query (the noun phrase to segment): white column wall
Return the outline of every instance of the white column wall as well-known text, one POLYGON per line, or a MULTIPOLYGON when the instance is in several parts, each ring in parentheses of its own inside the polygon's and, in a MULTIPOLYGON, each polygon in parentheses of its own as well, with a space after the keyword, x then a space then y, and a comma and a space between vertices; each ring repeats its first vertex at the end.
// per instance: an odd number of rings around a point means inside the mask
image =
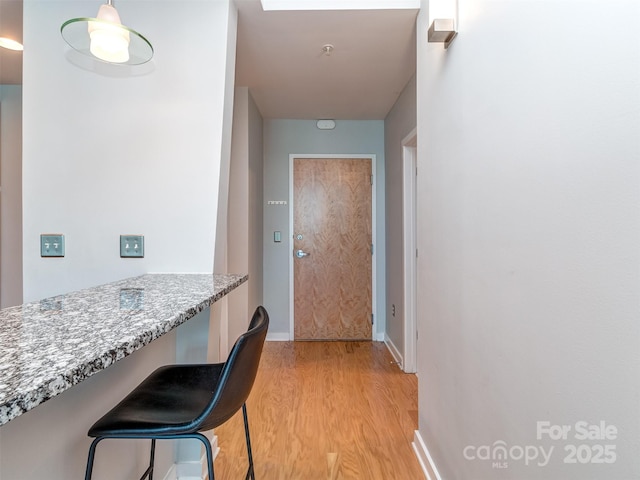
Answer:
POLYGON ((229 314, 228 342, 230 347, 247 328, 252 314, 256 307, 262 303, 263 275, 262 237, 263 215, 263 153, 262 128, 263 120, 247 87, 236 87, 235 93, 232 153, 230 170, 228 240, 228 270, 235 272, 245 272, 249 274, 249 280, 239 288, 235 295, 228 297, 229 314))
MULTIPOLYGON (((222 161, 220 165, 220 176, 218 197, 217 220, 217 226, 215 238, 216 251, 214 256, 213 269, 214 273, 228 273, 228 247, 227 243, 229 198, 229 185, 230 163, 233 123, 233 105, 235 77, 235 51, 237 32, 237 10, 233 1, 231 1, 229 11, 229 25, 234 27, 227 30, 227 52, 225 66, 220 75, 224 80, 224 120, 222 125, 224 128, 221 147, 222 153, 222 161)), ((228 299, 225 297, 214 305, 212 309, 212 321, 216 326, 213 330, 218 337, 212 338, 210 352, 210 361, 225 360, 229 348, 228 341, 228 299)))

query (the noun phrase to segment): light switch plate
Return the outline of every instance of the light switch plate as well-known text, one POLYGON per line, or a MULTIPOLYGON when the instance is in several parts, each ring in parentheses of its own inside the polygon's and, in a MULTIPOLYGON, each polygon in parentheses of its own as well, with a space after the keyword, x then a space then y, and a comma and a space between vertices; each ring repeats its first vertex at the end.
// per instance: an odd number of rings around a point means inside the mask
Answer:
POLYGON ((60 234, 41 234, 40 239, 41 253, 41 257, 65 257, 65 250, 64 235, 60 234))
POLYGON ((120 235, 120 257, 125 258, 140 258, 144 257, 144 235, 120 235))

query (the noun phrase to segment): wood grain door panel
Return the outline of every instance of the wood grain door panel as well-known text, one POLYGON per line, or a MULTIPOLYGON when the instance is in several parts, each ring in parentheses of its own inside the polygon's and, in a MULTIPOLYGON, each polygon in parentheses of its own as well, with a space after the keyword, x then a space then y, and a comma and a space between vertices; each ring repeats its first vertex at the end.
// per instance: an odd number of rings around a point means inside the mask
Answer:
POLYGON ((300 158, 294 160, 294 251, 301 249, 310 254, 302 258, 294 258, 294 335, 297 340, 371 340, 371 286, 372 282, 371 227, 371 159, 315 159, 300 158))

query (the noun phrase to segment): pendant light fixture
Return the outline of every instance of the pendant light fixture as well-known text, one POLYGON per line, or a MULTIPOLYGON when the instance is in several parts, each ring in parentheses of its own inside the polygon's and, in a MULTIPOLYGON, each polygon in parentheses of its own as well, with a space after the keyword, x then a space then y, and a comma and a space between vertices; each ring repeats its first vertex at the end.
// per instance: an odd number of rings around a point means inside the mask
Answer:
POLYGON ((62 36, 69 45, 81 54, 93 57, 107 63, 126 65, 138 65, 148 62, 153 56, 153 47, 145 37, 131 28, 122 25, 119 15, 111 0, 107 0, 106 4, 101 5, 96 18, 76 18, 69 20, 62 24, 61 29, 62 36))

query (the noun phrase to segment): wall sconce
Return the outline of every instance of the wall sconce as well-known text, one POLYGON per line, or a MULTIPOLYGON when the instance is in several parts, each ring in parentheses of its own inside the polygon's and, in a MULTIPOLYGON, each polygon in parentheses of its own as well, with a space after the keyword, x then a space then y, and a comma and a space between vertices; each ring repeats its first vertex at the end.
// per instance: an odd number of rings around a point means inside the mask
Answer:
POLYGON ((428 31, 428 42, 433 42, 444 43, 444 47, 446 50, 457 35, 457 31, 455 29, 455 21, 452 19, 435 19, 431 24, 428 31))

